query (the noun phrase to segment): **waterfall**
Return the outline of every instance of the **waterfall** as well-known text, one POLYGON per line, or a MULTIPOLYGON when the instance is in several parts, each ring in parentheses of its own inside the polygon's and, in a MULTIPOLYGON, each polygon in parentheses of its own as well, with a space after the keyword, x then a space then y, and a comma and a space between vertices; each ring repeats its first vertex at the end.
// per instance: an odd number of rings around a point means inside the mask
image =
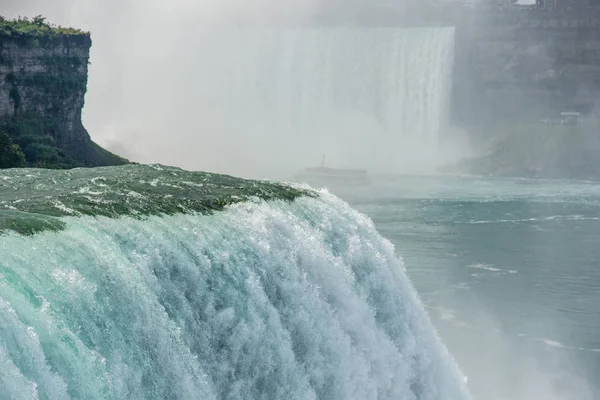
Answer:
POLYGON ((331 162, 341 166, 358 166, 384 172, 404 172, 408 170, 426 170, 434 167, 441 148, 440 141, 448 116, 453 62, 454 28, 313 27, 288 29, 272 28, 252 28, 223 30, 213 34, 214 40, 205 38, 198 46, 205 55, 205 62, 196 68, 200 76, 197 89, 201 103, 215 113, 216 120, 227 120, 225 132, 236 132, 245 150, 267 155, 270 162, 285 161, 303 165, 317 163, 324 152, 331 162))
POLYGON ((327 192, 296 193, 277 185, 158 166, 134 165, 69 171, 16 170, 0 173, 0 279, 0 399, 363 399, 458 400, 469 399, 461 372, 439 339, 391 243, 380 236, 371 220, 327 192), (219 211, 218 205, 237 201, 219 211))

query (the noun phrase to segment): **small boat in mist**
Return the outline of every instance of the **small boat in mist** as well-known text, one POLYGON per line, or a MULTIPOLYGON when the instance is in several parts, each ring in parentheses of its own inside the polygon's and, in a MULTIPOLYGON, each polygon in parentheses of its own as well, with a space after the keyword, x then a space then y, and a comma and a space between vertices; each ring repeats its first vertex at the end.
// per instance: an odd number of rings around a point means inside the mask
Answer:
POLYGON ((294 176, 295 180, 304 182, 314 186, 326 186, 335 185, 333 186, 367 185, 371 183, 371 179, 366 170, 364 169, 356 169, 334 168, 325 166, 325 155, 324 155, 320 166, 307 168, 294 176))

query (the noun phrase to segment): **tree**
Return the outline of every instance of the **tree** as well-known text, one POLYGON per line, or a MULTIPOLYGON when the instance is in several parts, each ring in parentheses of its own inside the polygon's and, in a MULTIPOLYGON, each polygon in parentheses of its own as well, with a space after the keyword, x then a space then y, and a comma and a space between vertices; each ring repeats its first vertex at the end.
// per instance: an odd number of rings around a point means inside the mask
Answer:
POLYGON ((47 25, 46 20, 46 18, 41 15, 38 15, 31 20, 31 22, 39 27, 42 27, 47 25))
POLYGON ((21 167, 25 165, 25 157, 19 145, 14 143, 10 137, 6 133, 0 132, 0 168, 8 168, 21 167))

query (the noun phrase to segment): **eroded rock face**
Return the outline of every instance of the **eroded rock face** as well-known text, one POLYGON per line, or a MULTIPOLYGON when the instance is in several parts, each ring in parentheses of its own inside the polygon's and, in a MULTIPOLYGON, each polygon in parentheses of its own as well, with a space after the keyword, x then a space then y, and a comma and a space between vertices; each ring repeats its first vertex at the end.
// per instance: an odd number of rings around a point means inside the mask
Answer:
POLYGON ((560 9, 516 8, 503 11, 475 12, 465 15, 462 23, 457 26, 452 112, 453 121, 470 132, 473 146, 483 154, 480 158, 463 161, 460 171, 478 174, 559 178, 600 179, 600 164, 596 155, 600 148, 598 137, 600 86, 600 7, 560 9), (557 125, 552 122, 562 120, 565 112, 581 115, 578 125, 557 125))
POLYGON ((0 35, 0 124, 21 146, 29 161, 42 157, 38 154, 51 147, 61 161, 59 166, 96 166, 122 163, 110 153, 105 152, 92 142, 81 121, 81 115, 85 100, 91 39, 88 34, 42 38, 4 36, 0 35))
POLYGON ((594 110, 600 89, 600 8, 560 10, 516 9, 466 15, 457 28, 457 44, 454 87, 454 110, 456 119, 466 126, 503 123, 510 126, 520 122, 530 122, 556 115, 562 111, 578 111, 586 114, 594 110))

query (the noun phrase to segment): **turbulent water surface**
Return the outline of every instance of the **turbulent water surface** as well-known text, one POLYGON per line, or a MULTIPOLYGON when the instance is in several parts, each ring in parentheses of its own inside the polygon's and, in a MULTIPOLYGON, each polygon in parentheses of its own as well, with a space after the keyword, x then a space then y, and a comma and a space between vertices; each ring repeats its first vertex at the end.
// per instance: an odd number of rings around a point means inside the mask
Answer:
POLYGON ((0 172, 0 201, 2 220, 0 242, 0 399, 242 399, 467 399, 463 376, 437 336, 390 243, 378 234, 372 222, 332 195, 164 167, 140 166, 66 171, 17 170, 0 172))
POLYGON ((600 184, 586 182, 438 176, 430 177, 377 178, 372 187, 338 191, 341 196, 373 219, 379 231, 396 245, 397 250, 404 258, 407 270, 443 339, 469 379, 469 385, 475 398, 520 400, 533 399, 600 399, 600 311, 600 184))

